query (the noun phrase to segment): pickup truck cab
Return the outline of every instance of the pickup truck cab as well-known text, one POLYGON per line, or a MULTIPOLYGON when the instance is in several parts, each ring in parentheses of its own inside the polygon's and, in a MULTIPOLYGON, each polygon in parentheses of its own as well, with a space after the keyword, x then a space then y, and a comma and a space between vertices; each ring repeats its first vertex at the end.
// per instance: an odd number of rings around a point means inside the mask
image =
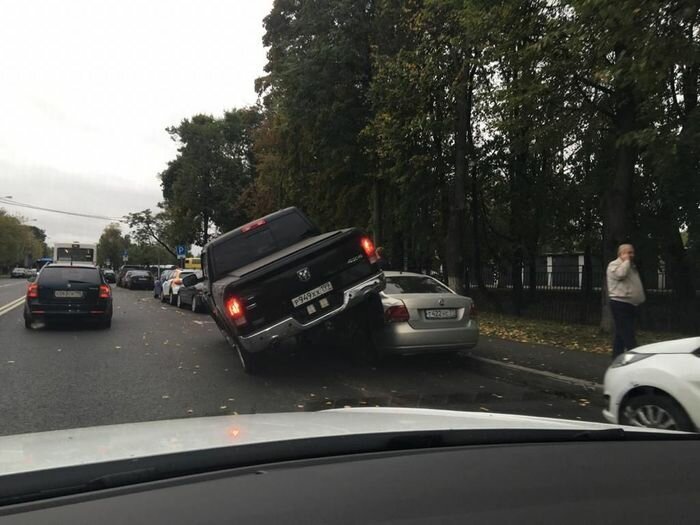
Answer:
MULTIPOLYGON (((202 250, 201 259, 205 295, 210 313, 230 345, 236 349, 246 372, 253 373, 259 370, 264 353, 281 342, 343 314, 356 323, 358 319, 368 329, 383 322, 383 312, 378 294, 386 285, 372 241, 358 229, 350 228, 323 233, 297 208, 292 207, 278 211, 233 230, 209 242, 202 250)), ((199 280, 194 274, 183 279, 184 286, 191 286, 199 280)))

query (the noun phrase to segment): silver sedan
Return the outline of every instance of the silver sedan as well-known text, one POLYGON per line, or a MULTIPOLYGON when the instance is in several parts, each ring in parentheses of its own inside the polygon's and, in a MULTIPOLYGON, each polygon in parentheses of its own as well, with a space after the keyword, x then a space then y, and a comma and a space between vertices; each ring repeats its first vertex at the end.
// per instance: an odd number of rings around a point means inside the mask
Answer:
POLYGON ((479 331, 474 302, 470 298, 459 295, 438 280, 426 275, 405 272, 385 271, 386 287, 382 295, 382 300, 385 317, 385 325, 377 341, 382 352, 408 354, 447 351, 457 351, 473 347, 477 344, 479 331))

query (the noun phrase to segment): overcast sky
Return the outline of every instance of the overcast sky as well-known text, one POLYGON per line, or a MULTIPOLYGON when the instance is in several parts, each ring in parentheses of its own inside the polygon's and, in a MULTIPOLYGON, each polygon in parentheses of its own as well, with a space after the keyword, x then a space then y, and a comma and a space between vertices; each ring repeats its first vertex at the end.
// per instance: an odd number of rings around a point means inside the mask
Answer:
MULTIPOLYGON (((272 0, 121 0, 117 1, 73 0, 0 0, 0 197, 10 195, 20 202, 82 213, 117 216, 155 206, 162 196, 157 175, 177 151, 164 128, 196 113, 222 114, 223 110, 255 103, 254 79, 261 75, 265 61, 262 20, 271 9, 272 0)), ((20 214, 48 232, 50 242, 69 241, 96 242, 106 222, 5 206, 6 211, 20 214)))

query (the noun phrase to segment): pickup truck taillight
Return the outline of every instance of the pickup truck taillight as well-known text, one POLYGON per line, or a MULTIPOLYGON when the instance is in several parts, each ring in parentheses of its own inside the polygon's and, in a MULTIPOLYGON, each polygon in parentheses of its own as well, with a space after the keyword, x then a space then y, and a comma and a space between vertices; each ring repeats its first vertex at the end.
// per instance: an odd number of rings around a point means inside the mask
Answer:
POLYGON ((111 297, 111 288, 107 285, 100 285, 99 290, 99 298, 102 299, 106 299, 111 297))
POLYGON ((374 263, 378 262, 379 258, 376 251, 374 244, 369 237, 363 237, 361 240, 361 245, 363 250, 365 254, 368 258, 370 263, 374 264, 374 263))
POLYGON ((410 319, 410 315, 408 309, 403 303, 402 305, 390 306, 385 312, 385 321, 388 323, 402 322, 406 322, 410 319))
POLYGON ((227 314, 233 321, 236 326, 244 326, 247 322, 245 315, 245 309, 242 302, 238 298, 234 297, 230 297, 226 302, 225 309, 227 314))
POLYGON ((38 284, 36 283, 32 283, 28 286, 27 291, 27 298, 30 299, 35 299, 39 297, 38 290, 38 284))

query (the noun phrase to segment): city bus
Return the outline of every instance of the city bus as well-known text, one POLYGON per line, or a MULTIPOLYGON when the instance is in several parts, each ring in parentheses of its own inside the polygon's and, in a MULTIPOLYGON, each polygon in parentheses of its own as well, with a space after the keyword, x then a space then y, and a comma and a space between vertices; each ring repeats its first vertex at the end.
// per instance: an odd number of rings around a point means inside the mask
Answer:
POLYGON ((53 262, 79 262, 96 264, 96 244, 82 243, 75 242, 71 243, 55 243, 53 254, 53 262))

